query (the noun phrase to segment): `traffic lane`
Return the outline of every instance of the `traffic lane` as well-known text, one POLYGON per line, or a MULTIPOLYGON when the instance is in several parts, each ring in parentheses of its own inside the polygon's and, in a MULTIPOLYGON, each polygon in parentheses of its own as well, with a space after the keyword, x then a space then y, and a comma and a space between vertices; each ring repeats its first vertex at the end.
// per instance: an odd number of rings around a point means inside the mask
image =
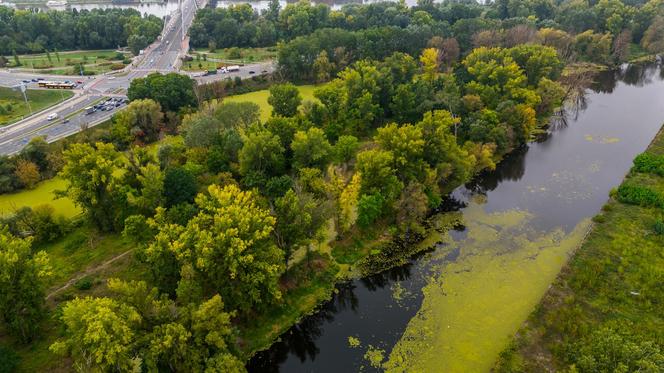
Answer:
MULTIPOLYGON (((0 129, 1 136, 0 137, 0 144, 9 141, 13 141, 23 136, 31 134, 40 129, 57 123, 57 121, 48 121, 44 112, 41 119, 40 119, 30 123, 21 125, 14 125, 0 129)), ((58 121, 67 116, 92 104, 96 100, 100 99, 102 96, 92 96, 87 98, 70 106, 57 110, 50 111, 49 113, 57 113, 59 118, 58 121)))
MULTIPOLYGON (((87 114, 82 111, 67 119, 67 121, 63 118, 52 121, 37 129, 21 135, 8 142, 0 143, 0 154, 11 154, 19 152, 32 138, 39 137, 43 137, 48 142, 53 142, 81 131, 84 128, 92 127, 111 118, 114 114, 125 107, 123 103, 120 107, 115 107, 109 111, 98 111, 91 114, 87 114)), ((64 117, 76 111, 72 109, 66 113, 62 112, 64 117)))
POLYGON ((228 78, 232 79, 236 77, 240 77, 242 79, 246 79, 250 78, 254 76, 258 76, 268 74, 274 72, 276 69, 272 62, 266 62, 268 63, 251 64, 240 67, 240 70, 236 72, 221 73, 219 72, 213 75, 201 76, 195 78, 200 84, 204 84, 228 78))

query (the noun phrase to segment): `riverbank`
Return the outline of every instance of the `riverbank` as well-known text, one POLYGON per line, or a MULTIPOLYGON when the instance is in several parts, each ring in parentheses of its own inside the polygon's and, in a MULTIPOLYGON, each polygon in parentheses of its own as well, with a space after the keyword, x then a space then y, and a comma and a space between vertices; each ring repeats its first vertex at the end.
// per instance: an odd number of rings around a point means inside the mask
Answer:
MULTIPOLYGON (((664 280, 664 226, 661 207, 635 205, 619 201, 636 202, 614 192, 599 214, 593 219, 595 223, 591 232, 514 338, 509 348, 502 352, 494 370, 501 372, 535 372, 565 370, 573 366, 580 371, 613 371, 619 369, 626 371, 661 371, 664 367, 664 297, 661 286, 664 280)), ((664 199, 664 174, 660 165, 660 172, 638 172, 633 168, 624 179, 622 186, 644 187, 664 199)), ((664 157, 664 126, 645 152, 660 157, 664 157)))

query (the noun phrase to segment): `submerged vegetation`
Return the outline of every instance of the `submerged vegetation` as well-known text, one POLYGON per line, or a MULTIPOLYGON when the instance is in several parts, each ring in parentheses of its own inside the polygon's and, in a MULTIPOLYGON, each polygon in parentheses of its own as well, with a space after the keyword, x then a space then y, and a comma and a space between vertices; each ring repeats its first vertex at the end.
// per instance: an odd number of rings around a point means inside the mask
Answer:
POLYGON ((509 348, 503 351, 495 369, 500 372, 538 372, 552 370, 588 372, 611 371, 629 371, 658 372, 664 370, 664 320, 662 282, 664 278, 664 237, 662 233, 662 208, 659 202, 664 194, 664 177, 656 171, 664 156, 664 128, 644 153, 636 157, 633 168, 594 221, 594 227, 583 244, 560 274, 539 305, 519 331, 509 348))

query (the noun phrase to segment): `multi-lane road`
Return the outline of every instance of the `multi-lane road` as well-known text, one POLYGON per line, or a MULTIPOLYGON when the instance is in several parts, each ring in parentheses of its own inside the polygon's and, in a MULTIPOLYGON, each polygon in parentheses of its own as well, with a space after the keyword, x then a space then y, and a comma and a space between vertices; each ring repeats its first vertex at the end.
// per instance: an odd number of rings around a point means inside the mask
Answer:
MULTIPOLYGON (((88 115, 84 109, 109 96, 124 96, 132 79, 144 77, 153 72, 173 72, 178 70, 181 59, 189 48, 186 34, 198 8, 205 5, 208 0, 182 0, 182 10, 173 13, 165 26, 160 39, 151 45, 122 72, 92 77, 68 76, 52 76, 22 72, 0 71, 0 85, 14 87, 25 81, 31 81, 27 86, 35 89, 37 84, 31 80, 39 78, 61 81, 82 81, 74 91, 74 97, 28 118, 7 126, 0 127, 0 155, 9 155, 19 152, 32 138, 43 137, 50 143, 107 120, 125 105, 115 107, 109 111, 98 111, 88 115), (58 113, 58 119, 48 121, 47 117, 53 113, 58 113)), ((273 62, 244 65, 239 71, 231 73, 194 77, 200 83, 206 83, 216 80, 239 77, 245 79, 257 75, 274 72, 273 62)))

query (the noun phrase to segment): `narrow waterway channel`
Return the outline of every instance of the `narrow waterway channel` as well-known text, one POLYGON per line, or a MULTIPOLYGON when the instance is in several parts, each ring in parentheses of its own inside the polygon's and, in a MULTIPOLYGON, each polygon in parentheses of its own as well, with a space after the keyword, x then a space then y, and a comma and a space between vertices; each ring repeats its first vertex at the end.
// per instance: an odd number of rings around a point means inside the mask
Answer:
POLYGON ((557 120, 544 138, 508 156, 494 172, 486 173, 452 193, 448 204, 462 216, 463 226, 434 238, 436 249, 418 256, 402 267, 340 285, 332 300, 321 306, 320 310, 289 330, 269 350, 258 353, 248 364, 249 372, 347 372, 383 370, 399 372, 487 372, 509 339, 532 310, 571 252, 581 241, 590 224, 590 217, 596 214, 607 199, 609 191, 620 183, 635 155, 644 150, 664 122, 664 71, 657 65, 643 66, 626 66, 618 71, 601 74, 576 110, 569 110, 565 121, 557 120))

